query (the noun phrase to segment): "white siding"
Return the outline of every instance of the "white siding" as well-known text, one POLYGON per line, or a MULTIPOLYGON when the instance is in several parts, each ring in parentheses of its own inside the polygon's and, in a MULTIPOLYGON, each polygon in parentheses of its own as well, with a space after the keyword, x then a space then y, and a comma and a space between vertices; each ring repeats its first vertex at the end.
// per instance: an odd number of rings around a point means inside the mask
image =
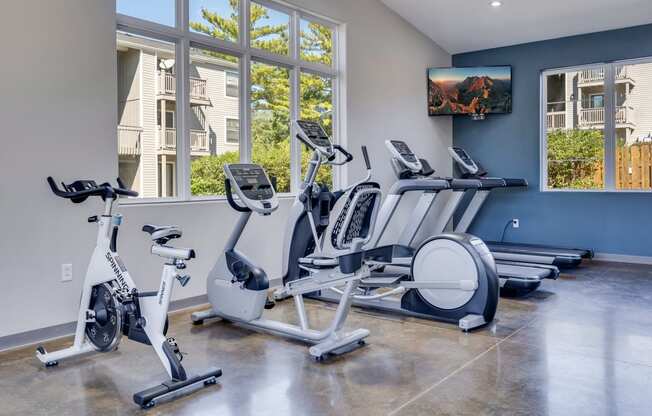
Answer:
POLYGON ((652 134, 652 63, 643 64, 628 66, 627 70, 631 77, 634 80, 635 84, 626 103, 634 108, 634 116, 635 128, 631 136, 631 140, 635 140, 640 137, 652 134))
POLYGON ((143 179, 141 193, 141 197, 156 197, 158 194, 158 151, 157 108, 156 93, 157 95, 157 58, 154 52, 143 50, 141 54, 142 59, 143 97, 142 101, 143 105, 143 119, 142 152, 141 159, 143 179))
POLYGON ((216 153, 219 154, 229 151, 237 151, 239 146, 236 144, 226 144, 226 128, 225 121, 226 117, 239 119, 239 98, 226 97, 225 84, 225 73, 224 69, 216 65, 205 63, 197 63, 193 65, 192 73, 196 73, 198 77, 207 81, 207 94, 213 106, 201 107, 206 117, 205 127, 210 139, 211 146, 215 146, 216 153))

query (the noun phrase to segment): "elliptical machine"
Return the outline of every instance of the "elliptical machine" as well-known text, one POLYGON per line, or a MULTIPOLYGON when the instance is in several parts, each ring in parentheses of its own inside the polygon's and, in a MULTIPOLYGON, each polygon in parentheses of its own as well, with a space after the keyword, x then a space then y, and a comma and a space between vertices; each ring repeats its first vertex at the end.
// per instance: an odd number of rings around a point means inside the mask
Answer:
MULTIPOLYGON (((296 259, 307 275, 284 285, 280 292, 283 297, 294 297, 299 325, 262 318, 265 307, 272 307, 267 301, 269 280, 265 271, 258 267, 244 254, 235 248, 253 212, 263 215, 270 215, 278 208, 278 202, 272 185, 265 171, 260 166, 253 164, 228 164, 223 167, 226 175, 225 185, 227 200, 233 209, 242 213, 223 251, 207 278, 207 293, 211 306, 210 310, 192 313, 193 324, 202 324, 205 319, 217 317, 232 321, 249 329, 263 331, 299 340, 313 345, 309 349, 309 353, 318 361, 324 360, 327 356, 347 352, 358 346, 364 345, 364 340, 369 334, 368 329, 357 329, 348 333, 342 330, 350 309, 351 298, 361 279, 369 274, 369 269, 363 260, 362 247, 370 238, 381 192, 375 186, 354 188, 342 198, 348 202, 339 213, 337 230, 333 231, 334 245, 338 250, 337 255, 296 259), (331 324, 324 330, 311 330, 304 303, 303 295, 334 285, 344 286, 343 293, 331 324)), ((313 161, 318 165, 336 157, 336 150, 327 137, 312 136, 303 142, 313 150, 313 161)))
POLYGON ((142 230, 150 235, 153 242, 151 253, 166 259, 158 291, 143 292, 139 291, 117 252, 117 238, 122 219, 121 214, 113 214, 113 205, 119 196, 139 196, 136 192, 127 189, 119 178, 117 188, 107 183, 97 185, 95 181, 79 180, 67 185, 62 183, 64 190, 59 188, 51 176, 46 179, 55 195, 68 199, 75 203, 81 203, 91 196, 101 197, 105 205, 103 215, 88 217, 88 223, 98 223, 97 242, 84 280, 73 346, 48 353, 42 345, 37 348, 36 357, 48 367, 56 366, 60 360, 74 357, 93 352, 108 352, 117 349, 122 335, 142 344, 151 345, 171 379, 159 385, 134 394, 133 400, 143 408, 151 408, 161 399, 171 399, 196 386, 215 384, 222 371, 215 368, 201 375, 188 376, 181 362, 182 356, 175 338, 166 338, 168 322, 167 313, 175 279, 184 287, 191 277, 183 274, 185 262, 195 257, 195 250, 168 246, 168 241, 182 237, 182 231, 178 227, 145 225, 142 230))
MULTIPOLYGON (((409 269, 408 273, 386 273, 375 271, 363 279, 353 296, 353 305, 368 308, 454 323, 465 331, 485 325, 493 320, 498 302, 499 287, 495 264, 489 251, 479 238, 467 234, 455 233, 441 234, 428 239, 415 249, 400 244, 378 247, 378 242, 400 200, 386 197, 380 209, 372 237, 366 245, 365 257, 374 270, 379 270, 387 266, 397 266, 409 269)), ((301 277, 302 270, 299 264, 293 267, 294 259, 313 251, 318 254, 321 250, 314 241, 330 241, 331 209, 338 203, 343 191, 330 192, 327 186, 313 184, 316 173, 309 168, 300 194, 291 209, 284 247, 284 282, 291 282, 301 277), (313 224, 318 224, 312 233, 305 230, 313 224), (306 209, 305 198, 311 201, 310 209, 306 209)), ((315 293, 310 293, 310 297, 331 302, 338 302, 344 292, 334 285, 315 293)), ((315 130, 319 130, 319 135, 328 136, 317 123, 301 121, 296 123, 299 138, 308 136, 315 130)), ((429 179, 432 191, 449 188, 448 181, 436 179, 429 179)), ((365 182, 371 175, 371 167, 366 159, 368 172, 365 182)), ((423 187, 425 182, 420 181, 418 186, 423 187)), ((351 156, 344 163, 352 161, 351 156)))

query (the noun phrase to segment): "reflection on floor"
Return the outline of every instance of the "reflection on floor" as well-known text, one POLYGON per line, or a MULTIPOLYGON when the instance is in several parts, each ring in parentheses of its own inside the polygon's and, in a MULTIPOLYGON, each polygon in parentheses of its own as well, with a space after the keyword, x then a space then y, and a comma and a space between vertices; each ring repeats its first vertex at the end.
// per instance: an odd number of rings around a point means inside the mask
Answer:
MULTIPOLYGON (((497 321, 490 327, 466 335, 450 325, 396 316, 385 316, 356 309, 350 316, 349 325, 371 329, 369 345, 348 355, 323 363, 313 362, 303 344, 249 331, 218 321, 194 328, 190 323, 188 310, 173 316, 169 335, 176 337, 188 355, 189 372, 215 364, 225 370, 217 386, 156 407, 151 414, 226 415, 560 415, 650 415, 652 403, 652 267, 594 262, 557 281, 546 282, 540 291, 522 300, 501 299, 497 321)), ((62 363, 58 368, 41 368, 30 347, 0 354, 0 415, 67 415, 144 414, 131 400, 131 393, 159 382, 166 376, 150 348, 127 341, 115 352, 62 363)), ((334 309, 309 301, 310 319, 316 323, 329 321, 334 309)), ((293 319, 293 304, 284 302, 269 312, 275 316, 293 319)), ((69 338, 45 344, 50 349, 70 343, 69 338)))

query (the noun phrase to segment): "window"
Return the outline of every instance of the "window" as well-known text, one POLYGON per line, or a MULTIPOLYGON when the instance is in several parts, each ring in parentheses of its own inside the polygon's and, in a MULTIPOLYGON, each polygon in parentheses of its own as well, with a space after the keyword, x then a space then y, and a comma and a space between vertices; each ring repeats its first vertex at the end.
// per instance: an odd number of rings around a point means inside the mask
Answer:
POLYGON ((652 90, 652 58, 580 67, 564 70, 544 71, 542 75, 543 109, 542 149, 544 153, 542 159, 542 189, 553 190, 601 190, 610 191, 633 190, 652 190, 652 123, 646 121, 652 118, 652 105, 649 100, 652 90))
POLYGON ((225 93, 227 97, 238 98, 239 96, 239 77, 238 73, 231 72, 230 70, 225 73, 225 93))
POLYGON ((234 118, 226 118, 226 143, 233 144, 239 144, 240 127, 239 120, 234 118))
POLYGON ((273 53, 285 55, 289 55, 289 34, 290 16, 284 13, 251 1, 250 28, 250 32, 251 46, 263 50, 273 53))
POLYGON ((189 11, 190 9, 190 18, 189 27, 191 31, 199 33, 227 41, 233 42, 237 42, 239 38, 239 0, 190 0, 189 11))
POLYGON ((175 26, 175 0, 117 0, 116 5, 117 13, 169 26, 175 26))
MULTIPOLYGON (((145 199, 166 198, 179 201, 224 195, 224 163, 258 162, 277 178, 279 192, 297 192, 304 158, 298 141, 291 136, 291 119, 297 116, 322 121, 337 142, 337 91, 342 69, 337 67, 337 23, 272 0, 145 0, 139 1, 117 0, 118 117, 118 167, 121 178, 145 199), (188 10, 188 19, 182 23, 175 15, 175 10, 188 10), (176 60, 178 52, 189 58, 176 60)), ((333 172, 324 168, 322 181, 332 181, 333 172)))
POLYGON ((177 136, 175 119, 176 99, 176 78, 173 71, 175 64, 175 48, 174 44, 121 32, 117 32, 118 115, 117 126, 119 176, 142 198, 176 197, 176 181, 168 182, 168 171, 159 167, 177 161, 177 136), (165 114, 163 120, 160 114, 165 114))
MULTIPOLYGON (((326 132, 332 136, 333 128, 333 96, 332 81, 330 78, 312 74, 310 73, 302 72, 300 79, 301 93, 300 100, 300 115, 301 119, 316 121, 323 125, 326 132)), ((318 173, 317 182, 329 185, 333 185, 332 170, 332 166, 322 167, 318 173)), ((311 157, 312 153, 302 146, 302 157, 301 161, 302 175, 304 175, 311 157)))
MULTIPOLYGON (((176 112, 167 110, 165 111, 166 115, 166 121, 165 123, 167 127, 174 128, 175 126, 175 113, 176 112)), ((161 116, 160 107, 157 111, 157 125, 161 127, 161 116)))
POLYGON ((301 59, 310 62, 315 62, 324 64, 330 66, 333 64, 333 29, 329 26, 304 19, 301 19, 300 28, 300 53, 301 59))
POLYGON ((281 192, 289 192, 291 183, 290 172, 290 119, 289 115, 290 89, 290 71, 285 68, 264 63, 254 62, 251 67, 251 110, 252 160, 266 169, 269 175, 276 177, 277 182, 276 191, 281 192))
POLYGON ((235 133, 235 142, 230 141, 228 129, 224 127, 227 119, 239 117, 239 99, 226 99, 222 89, 228 73, 238 79, 239 58, 234 56, 202 48, 190 48, 190 92, 189 103, 191 108, 190 135, 190 155, 191 161, 190 174, 191 196, 223 195, 225 191, 223 167, 224 163, 237 163, 240 159, 239 147, 232 144, 239 144, 239 128, 235 133))

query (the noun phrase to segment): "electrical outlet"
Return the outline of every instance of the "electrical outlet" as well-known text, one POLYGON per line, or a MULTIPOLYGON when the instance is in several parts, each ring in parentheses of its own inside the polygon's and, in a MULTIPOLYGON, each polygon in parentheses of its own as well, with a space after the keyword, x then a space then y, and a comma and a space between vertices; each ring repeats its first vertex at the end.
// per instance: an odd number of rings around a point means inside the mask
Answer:
POLYGON ((514 228, 518 228, 520 227, 520 223, 519 219, 512 219, 512 227, 514 228))
POLYGON ((61 267, 61 282, 65 282, 72 281, 73 279, 73 269, 72 264, 62 264, 61 267))

